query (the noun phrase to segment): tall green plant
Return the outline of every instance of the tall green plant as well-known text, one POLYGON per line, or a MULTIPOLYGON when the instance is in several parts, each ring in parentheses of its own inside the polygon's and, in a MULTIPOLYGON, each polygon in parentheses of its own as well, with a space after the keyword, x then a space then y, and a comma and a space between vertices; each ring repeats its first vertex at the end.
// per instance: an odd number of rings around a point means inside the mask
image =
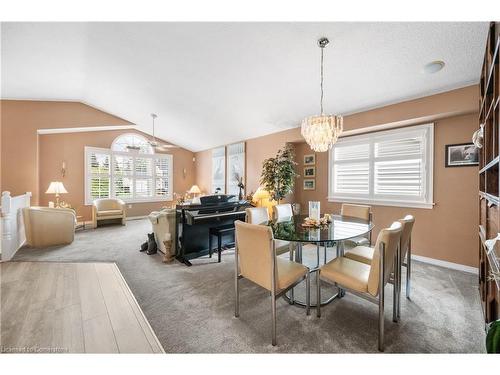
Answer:
POLYGON ((287 145, 277 153, 276 157, 271 158, 264 160, 263 165, 260 182, 263 187, 270 193, 272 199, 278 202, 292 192, 297 175, 295 171, 295 165, 298 165, 294 160, 294 152, 291 146, 287 145))

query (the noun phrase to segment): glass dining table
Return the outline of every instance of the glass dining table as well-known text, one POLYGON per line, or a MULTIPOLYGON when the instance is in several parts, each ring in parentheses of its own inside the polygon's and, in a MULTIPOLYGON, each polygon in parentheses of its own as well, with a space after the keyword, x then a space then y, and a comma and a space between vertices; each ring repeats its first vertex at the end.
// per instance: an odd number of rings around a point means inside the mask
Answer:
MULTIPOLYGON (((269 224, 273 231, 274 238, 279 240, 288 241, 294 249, 293 254, 293 260, 307 266, 311 273, 316 273, 320 267, 335 257, 342 256, 344 252, 344 242, 347 240, 365 236, 373 230, 373 222, 353 217, 337 215, 331 215, 331 222, 327 225, 322 226, 318 228, 304 226, 304 219, 308 216, 302 215, 297 215, 292 217, 278 221, 271 221, 269 224)), ((284 297, 289 303, 301 306, 305 306, 305 289, 301 292, 299 289, 296 294, 295 289, 304 288, 303 283, 287 293, 284 297)), ((331 302, 336 298, 342 297, 344 292, 338 288, 328 285, 329 290, 324 290, 322 285, 322 297, 321 305, 325 305, 331 302)), ((311 307, 316 306, 317 301, 314 293, 311 293, 311 307)), ((315 288, 311 288, 311 292, 315 291, 315 288)))

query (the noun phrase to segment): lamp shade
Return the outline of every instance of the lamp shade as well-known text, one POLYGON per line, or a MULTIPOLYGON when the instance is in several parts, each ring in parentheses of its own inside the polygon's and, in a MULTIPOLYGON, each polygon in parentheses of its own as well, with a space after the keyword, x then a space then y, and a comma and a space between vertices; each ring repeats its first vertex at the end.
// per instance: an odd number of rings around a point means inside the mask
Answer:
POLYGON ((270 193, 262 187, 259 187, 255 193, 254 192, 253 199, 256 200, 270 198, 270 193))
POLYGON ((201 194, 201 191, 197 185, 194 185, 190 188, 189 193, 192 194, 201 194))
POLYGON ((55 182, 51 182, 46 192, 46 194, 63 194, 68 193, 64 186, 62 182, 56 181, 55 182))

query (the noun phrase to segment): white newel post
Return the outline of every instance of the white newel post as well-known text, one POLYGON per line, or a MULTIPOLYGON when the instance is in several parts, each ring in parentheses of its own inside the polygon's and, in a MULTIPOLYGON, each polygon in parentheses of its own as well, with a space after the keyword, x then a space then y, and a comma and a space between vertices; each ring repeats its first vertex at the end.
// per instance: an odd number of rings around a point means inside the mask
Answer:
POLYGON ((22 208, 26 207, 30 207, 31 193, 29 192, 20 196, 12 197, 9 191, 3 191, 1 198, 1 213, 0 217, 1 225, 1 245, 0 252, 2 261, 7 261, 11 259, 16 252, 25 242, 25 238, 24 225, 22 217, 22 208))
POLYGON ((9 191, 2 192, 1 205, 1 218, 2 232, 1 241, 2 257, 3 259, 7 258, 12 247, 12 242, 13 238, 12 231, 12 213, 11 215, 12 207, 12 199, 9 191))

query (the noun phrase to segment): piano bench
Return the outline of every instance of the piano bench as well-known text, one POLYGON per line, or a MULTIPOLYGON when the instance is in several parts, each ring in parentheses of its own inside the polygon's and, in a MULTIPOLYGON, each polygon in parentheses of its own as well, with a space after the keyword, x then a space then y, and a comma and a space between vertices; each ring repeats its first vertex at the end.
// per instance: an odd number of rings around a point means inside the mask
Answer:
POLYGON ((217 238, 218 263, 222 262, 221 261, 222 243, 222 236, 229 234, 234 234, 235 230, 234 224, 228 224, 209 228, 209 257, 212 258, 212 236, 216 236, 217 238))

